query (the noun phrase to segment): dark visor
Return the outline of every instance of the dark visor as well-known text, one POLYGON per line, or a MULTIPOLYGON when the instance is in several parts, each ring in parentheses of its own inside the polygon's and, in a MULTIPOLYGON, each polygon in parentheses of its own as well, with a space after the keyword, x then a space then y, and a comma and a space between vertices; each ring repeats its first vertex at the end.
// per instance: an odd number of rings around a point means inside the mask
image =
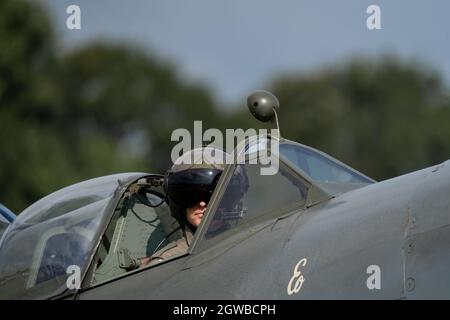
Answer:
POLYGON ((191 208, 203 201, 208 204, 222 171, 218 169, 191 169, 170 174, 168 177, 168 184, 167 194, 170 201, 183 208, 191 208))

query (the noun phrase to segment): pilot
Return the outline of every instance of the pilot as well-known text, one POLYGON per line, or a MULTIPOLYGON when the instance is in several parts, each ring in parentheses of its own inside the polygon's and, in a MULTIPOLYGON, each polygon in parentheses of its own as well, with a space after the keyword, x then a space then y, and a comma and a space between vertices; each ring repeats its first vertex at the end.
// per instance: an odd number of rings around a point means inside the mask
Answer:
POLYGON ((194 233, 201 222, 212 194, 223 171, 226 158, 226 153, 217 148, 209 147, 202 147, 187 152, 177 159, 167 174, 165 186, 170 209, 172 215, 179 223, 183 232, 183 237, 171 243, 155 253, 151 257, 139 259, 142 267, 161 262, 175 256, 181 255, 186 253, 193 238, 194 233))

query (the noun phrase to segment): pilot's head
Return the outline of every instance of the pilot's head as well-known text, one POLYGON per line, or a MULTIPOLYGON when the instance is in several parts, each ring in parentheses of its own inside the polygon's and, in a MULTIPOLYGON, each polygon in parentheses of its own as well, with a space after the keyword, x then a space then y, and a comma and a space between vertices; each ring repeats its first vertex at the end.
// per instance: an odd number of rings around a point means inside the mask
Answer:
POLYGON ((187 152, 177 159, 167 174, 166 184, 168 200, 172 215, 180 224, 183 229, 187 227, 194 232, 200 223, 209 201, 224 168, 224 164, 226 159, 226 153, 217 148, 209 147, 202 147, 187 152))

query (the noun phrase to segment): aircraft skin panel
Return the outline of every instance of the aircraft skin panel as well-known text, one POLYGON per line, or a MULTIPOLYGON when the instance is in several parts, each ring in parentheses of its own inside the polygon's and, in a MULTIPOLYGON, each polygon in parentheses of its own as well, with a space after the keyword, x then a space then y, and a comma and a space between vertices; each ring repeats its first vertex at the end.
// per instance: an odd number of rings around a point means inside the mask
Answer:
POLYGON ((293 267, 303 257, 308 259, 308 264, 302 268, 305 280, 301 290, 288 296, 309 299, 345 299, 349 298, 360 299, 404 299, 403 284, 404 269, 403 252, 408 216, 407 208, 416 189, 420 186, 431 169, 423 170, 375 184, 346 193, 331 200, 325 205, 315 208, 305 215, 303 221, 299 220, 290 239, 291 245, 287 244, 285 249, 291 256, 287 258, 293 267), (374 268, 378 268, 381 281, 380 289, 374 288, 370 278, 374 268), (305 244, 300 251, 297 244, 305 244))
POLYGON ((98 285, 87 290, 79 293, 76 298, 89 300, 100 299, 133 299, 137 300, 144 299, 153 299, 154 294, 161 290, 170 283, 170 278, 180 272, 181 267, 185 257, 184 257, 161 264, 150 269, 143 269, 118 279, 98 285))
POLYGON ((435 167, 427 177, 423 185, 417 190, 412 200, 410 221, 408 231, 405 255, 405 290, 407 299, 450 299, 450 274, 448 270, 450 265, 450 160, 440 165, 435 167))

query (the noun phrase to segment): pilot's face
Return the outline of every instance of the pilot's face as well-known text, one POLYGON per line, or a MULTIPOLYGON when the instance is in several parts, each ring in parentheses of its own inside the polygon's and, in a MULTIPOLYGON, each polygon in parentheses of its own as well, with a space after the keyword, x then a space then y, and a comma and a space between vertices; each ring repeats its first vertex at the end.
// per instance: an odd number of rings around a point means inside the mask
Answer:
POLYGON ((202 218, 203 218, 204 212, 206 209, 206 202, 202 201, 200 203, 195 206, 191 208, 186 209, 187 217, 188 222, 192 225, 196 227, 198 227, 201 222, 202 218))

